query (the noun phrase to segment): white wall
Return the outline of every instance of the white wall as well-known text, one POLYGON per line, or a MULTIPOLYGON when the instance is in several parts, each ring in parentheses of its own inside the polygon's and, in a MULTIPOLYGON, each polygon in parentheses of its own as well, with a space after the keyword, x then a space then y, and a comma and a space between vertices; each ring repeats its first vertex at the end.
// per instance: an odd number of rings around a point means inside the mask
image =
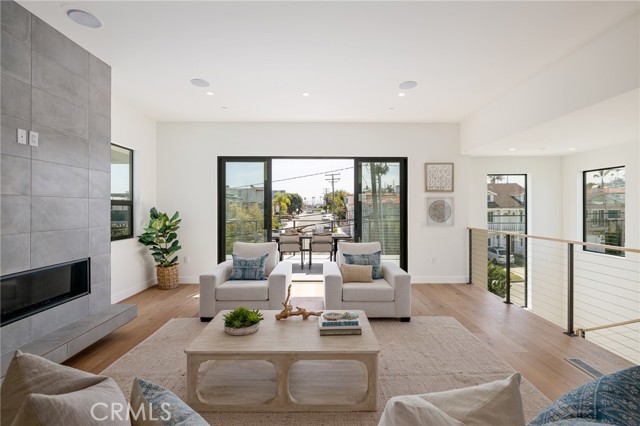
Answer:
MULTIPOLYGON (((156 202, 156 123, 132 108, 114 93, 112 100, 112 142, 134 150, 134 235, 139 235, 148 221, 148 211, 156 202)), ((137 238, 122 240, 111 242, 111 301, 115 303, 141 291, 155 283, 155 272, 152 259, 147 249, 137 242, 137 238)))
POLYGON ((179 210, 183 221, 179 236, 183 249, 180 253, 181 257, 190 256, 191 264, 181 264, 181 282, 197 282, 198 276, 217 262, 217 156, 381 156, 408 157, 408 266, 414 282, 467 282, 466 227, 468 223, 469 201, 468 187, 469 175, 469 159, 459 155, 458 125, 452 124, 388 124, 344 123, 158 123, 157 168, 168 172, 158 173, 158 208, 171 211, 179 210), (440 196, 455 196, 455 225, 451 227, 424 227, 425 217, 424 164, 428 162, 455 162, 456 192, 440 196))

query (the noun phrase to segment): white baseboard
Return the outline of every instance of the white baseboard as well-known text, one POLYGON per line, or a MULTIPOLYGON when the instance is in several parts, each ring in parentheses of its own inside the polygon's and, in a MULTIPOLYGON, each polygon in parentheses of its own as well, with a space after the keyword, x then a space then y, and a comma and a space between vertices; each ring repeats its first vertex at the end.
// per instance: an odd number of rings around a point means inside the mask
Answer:
POLYGON ((154 278, 147 281, 134 286, 127 289, 119 292, 116 294, 112 294, 111 299, 111 303, 117 303, 144 290, 156 284, 157 282, 155 278, 154 278))
POLYGON ((468 284, 469 280, 469 276, 411 276, 411 284, 468 284))

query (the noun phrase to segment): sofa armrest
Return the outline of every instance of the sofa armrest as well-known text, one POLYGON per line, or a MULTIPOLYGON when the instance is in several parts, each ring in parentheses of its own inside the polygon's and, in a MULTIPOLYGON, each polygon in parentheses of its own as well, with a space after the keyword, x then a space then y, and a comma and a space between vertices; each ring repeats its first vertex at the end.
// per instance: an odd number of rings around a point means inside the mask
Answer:
POLYGON ((215 288, 227 281, 232 271, 233 260, 228 260, 217 265, 199 277, 200 289, 200 295, 199 299, 200 307, 200 318, 211 318, 215 316, 215 288))
POLYGON ((323 264, 323 271, 325 298, 325 309, 330 310, 337 310, 342 309, 342 289, 343 281, 340 269, 336 262, 328 262, 323 264))
POLYGON ((283 308, 282 304, 285 300, 288 286, 291 284, 292 278, 292 263, 289 261, 282 261, 278 262, 268 278, 269 296, 269 309, 274 310, 279 310, 283 308))
POLYGON ((411 276, 394 263, 387 261, 382 261, 383 276, 386 281, 394 288, 396 317, 403 318, 409 318, 411 315, 411 276))

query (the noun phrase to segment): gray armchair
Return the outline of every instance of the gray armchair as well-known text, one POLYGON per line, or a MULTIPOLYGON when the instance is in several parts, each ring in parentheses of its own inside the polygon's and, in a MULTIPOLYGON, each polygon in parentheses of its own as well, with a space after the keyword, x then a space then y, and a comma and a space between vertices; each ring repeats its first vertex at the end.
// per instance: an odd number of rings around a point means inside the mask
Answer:
POLYGON ((344 282, 340 269, 340 264, 345 263, 344 254, 365 254, 380 251, 381 247, 379 242, 367 243, 357 243, 339 242, 335 262, 328 262, 323 265, 323 270, 325 289, 325 309, 330 310, 364 310, 368 317, 386 317, 399 318, 404 322, 410 321, 411 313, 411 276, 394 263, 387 261, 381 261, 383 279, 374 279, 372 283, 354 282, 344 282))
POLYGON ((220 310, 233 309, 238 306, 244 306, 251 309, 278 310, 282 308, 282 303, 285 299, 287 288, 292 278, 292 263, 287 261, 279 261, 278 245, 274 242, 262 243, 252 243, 234 242, 233 251, 238 256, 247 258, 256 257, 268 254, 265 270, 266 280, 241 280, 227 281, 233 269, 233 261, 229 260, 221 263, 200 276, 200 315, 201 321, 210 321, 220 310))

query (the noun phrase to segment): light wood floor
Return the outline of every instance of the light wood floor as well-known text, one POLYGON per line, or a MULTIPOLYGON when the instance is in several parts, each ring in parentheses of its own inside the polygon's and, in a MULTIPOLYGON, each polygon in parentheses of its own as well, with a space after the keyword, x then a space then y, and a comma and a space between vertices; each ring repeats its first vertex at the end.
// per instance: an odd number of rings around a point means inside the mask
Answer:
MULTIPOLYGON (((514 305, 506 305, 497 297, 477 287, 465 284, 453 285, 412 285, 412 316, 429 315, 452 316, 518 371, 549 398, 553 399, 592 378, 567 362, 565 358, 580 358, 606 373, 632 365, 626 361, 583 339, 564 335, 562 329, 514 305)), ((186 317, 198 317, 198 285, 181 285, 177 289, 165 290, 152 287, 122 302, 138 304, 138 317, 69 360, 65 364, 90 372, 99 373, 158 329, 171 318, 186 317)), ((317 292, 317 285, 312 289, 317 292)))

